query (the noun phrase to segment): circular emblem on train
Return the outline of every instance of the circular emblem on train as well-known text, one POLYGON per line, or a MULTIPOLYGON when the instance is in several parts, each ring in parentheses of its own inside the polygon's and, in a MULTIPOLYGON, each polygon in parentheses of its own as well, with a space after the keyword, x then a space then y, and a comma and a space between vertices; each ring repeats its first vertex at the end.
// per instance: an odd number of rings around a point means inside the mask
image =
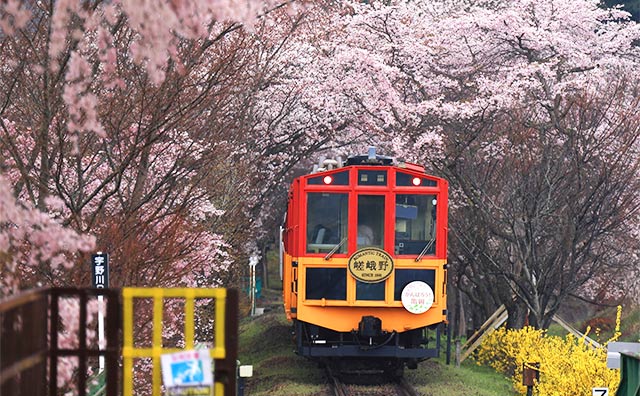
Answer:
POLYGON ((363 282, 370 283, 375 283, 383 281, 389 277, 393 271, 394 265, 392 257, 386 251, 376 248, 364 248, 355 252, 349 259, 348 267, 351 274, 357 279, 363 282))
POLYGON ((412 281, 404 287, 401 296, 402 303, 406 310, 414 314, 421 314, 430 309, 434 301, 434 294, 432 288, 427 283, 420 281, 412 281))

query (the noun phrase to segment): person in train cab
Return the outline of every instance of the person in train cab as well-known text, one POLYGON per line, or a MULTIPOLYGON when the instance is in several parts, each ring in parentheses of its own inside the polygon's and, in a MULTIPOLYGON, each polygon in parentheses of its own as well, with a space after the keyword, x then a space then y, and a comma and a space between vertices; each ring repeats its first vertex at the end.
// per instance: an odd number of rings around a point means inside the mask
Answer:
POLYGON ((357 241, 358 247, 372 246, 376 244, 375 236, 373 230, 370 226, 366 225, 359 225, 358 228, 357 241))

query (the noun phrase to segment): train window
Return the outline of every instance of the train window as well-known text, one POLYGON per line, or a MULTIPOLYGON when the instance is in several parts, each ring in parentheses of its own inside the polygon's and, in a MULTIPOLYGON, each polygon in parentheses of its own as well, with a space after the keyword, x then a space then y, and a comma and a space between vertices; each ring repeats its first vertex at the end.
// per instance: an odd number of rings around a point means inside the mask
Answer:
POLYGON ((308 193, 307 198, 307 253, 327 253, 336 249, 333 253, 346 253, 347 245, 346 241, 347 235, 348 211, 348 194, 344 193, 340 194, 330 193, 308 193))
POLYGON ((437 186, 436 181, 425 178, 412 175, 400 172, 396 172, 396 186, 413 186, 418 187, 416 186, 426 187, 433 186, 433 187, 437 186))
POLYGON ((358 170, 358 185, 370 185, 385 186, 387 181, 387 172, 383 170, 358 170))
POLYGON ((349 171, 343 171, 341 172, 334 173, 328 175, 324 174, 321 176, 311 177, 307 179, 307 184, 312 185, 349 185, 349 171))
POLYGON ((404 288, 407 284, 413 281, 422 281, 426 283, 434 290, 435 280, 435 270, 400 269, 395 269, 395 276, 394 299, 396 301, 401 301, 401 295, 404 288))
POLYGON ((395 253, 399 255, 414 255, 435 254, 436 222, 436 209, 437 201, 435 195, 399 194, 396 197, 395 226, 395 253))
POLYGON ((365 247, 383 247, 385 202, 384 204, 385 197, 381 195, 358 195, 358 202, 357 247, 359 249, 365 247))
POLYGON ((306 291, 305 298, 308 300, 318 300, 324 298, 328 300, 346 300, 346 268, 306 268, 306 291))
POLYGON ((385 282, 373 283, 368 283, 357 281, 356 288, 356 300, 363 301, 361 300, 376 301, 383 301, 385 298, 385 282))

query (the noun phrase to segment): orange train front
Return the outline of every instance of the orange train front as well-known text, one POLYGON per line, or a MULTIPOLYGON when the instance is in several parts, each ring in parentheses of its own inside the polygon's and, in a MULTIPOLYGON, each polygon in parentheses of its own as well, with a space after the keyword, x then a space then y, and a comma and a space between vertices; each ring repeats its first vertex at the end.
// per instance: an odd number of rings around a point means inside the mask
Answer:
POLYGON ((339 362, 351 366, 358 365, 398 373, 406 366, 414 369, 418 361, 438 355, 441 325, 446 319, 447 181, 427 174, 422 166, 406 163, 397 163, 391 158, 377 155, 371 148, 369 154, 351 157, 343 164, 336 161, 326 161, 327 169, 297 178, 293 181, 289 194, 287 214, 282 232, 283 298, 287 318, 293 321, 298 354, 314 359, 339 362))

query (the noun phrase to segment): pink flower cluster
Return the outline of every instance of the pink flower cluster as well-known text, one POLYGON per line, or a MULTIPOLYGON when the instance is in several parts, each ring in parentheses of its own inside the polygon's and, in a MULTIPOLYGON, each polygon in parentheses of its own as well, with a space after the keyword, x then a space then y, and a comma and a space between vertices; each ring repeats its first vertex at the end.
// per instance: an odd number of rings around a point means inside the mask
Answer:
MULTIPOLYGON (((13 294, 21 288, 19 266, 24 265, 35 267, 46 262, 53 270, 60 266, 68 267, 73 264, 72 255, 77 252, 87 252, 93 249, 96 240, 93 236, 83 235, 63 226, 48 214, 38 210, 27 203, 17 201, 11 193, 13 186, 0 174, 0 269, 0 295, 13 294)), ((53 200, 47 202, 59 205, 59 201, 53 200)))

